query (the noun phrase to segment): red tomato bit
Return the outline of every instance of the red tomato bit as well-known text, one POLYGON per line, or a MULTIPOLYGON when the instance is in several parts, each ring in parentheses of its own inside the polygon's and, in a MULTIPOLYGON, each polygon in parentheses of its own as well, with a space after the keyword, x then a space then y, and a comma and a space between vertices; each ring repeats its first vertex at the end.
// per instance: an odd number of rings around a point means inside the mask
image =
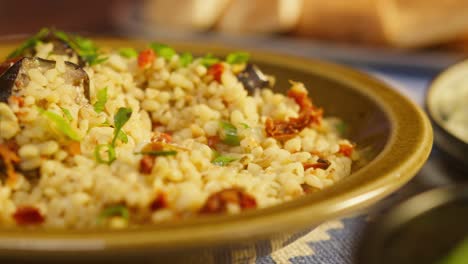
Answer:
POLYGON ((151 65, 156 58, 156 56, 155 52, 151 49, 146 49, 142 51, 141 51, 138 56, 138 65, 140 68, 144 68, 148 66, 149 65, 151 65))
POLYGON ((267 119, 265 129, 268 136, 273 137, 279 140, 283 141, 291 138, 302 131, 304 128, 308 127, 313 124, 320 124, 322 119, 323 114, 323 110, 314 106, 311 100, 305 92, 299 91, 295 89, 290 89, 288 92, 288 97, 292 98, 299 105, 300 109, 299 113, 299 117, 295 118, 290 118, 287 120, 277 120, 267 119))
POLYGON ((207 73, 208 75, 212 75, 214 80, 215 80, 220 83, 221 83, 221 77, 224 71, 224 67, 222 63, 216 63, 209 67, 207 73))
POLYGON ((219 213, 223 213, 227 211, 228 204, 237 204, 242 210, 256 208, 257 204, 255 198, 241 189, 237 188, 228 188, 215 193, 209 196, 205 203, 205 205, 201 208, 200 213, 205 214, 219 213))
POLYGON ((148 155, 144 155, 140 161, 140 170, 139 168, 140 173, 146 174, 150 174, 151 173, 155 163, 155 157, 148 155))
POLYGON ((339 144, 339 153, 343 154, 344 156, 351 157, 352 154, 354 149, 354 146, 349 144, 339 144))
POLYGON ((19 207, 13 215, 13 217, 18 225, 35 225, 42 224, 45 220, 45 218, 40 212, 37 208, 30 206, 22 206, 24 207, 19 207))
POLYGON ((157 195, 157 196, 150 205, 150 207, 151 211, 155 211, 161 209, 166 208, 168 207, 168 203, 166 195, 163 193, 161 193, 157 195))

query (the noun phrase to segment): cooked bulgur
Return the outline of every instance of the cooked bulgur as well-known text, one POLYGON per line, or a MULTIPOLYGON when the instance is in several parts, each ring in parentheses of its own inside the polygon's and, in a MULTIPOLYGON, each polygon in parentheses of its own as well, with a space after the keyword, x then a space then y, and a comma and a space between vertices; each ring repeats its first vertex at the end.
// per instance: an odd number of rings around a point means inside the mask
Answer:
POLYGON ((82 228, 105 226, 117 228, 216 213, 237 213, 245 209, 272 206, 327 187, 350 174, 352 161, 355 156, 352 143, 340 136, 340 120, 322 116, 323 111, 312 103, 303 84, 293 81, 287 95, 273 92, 274 80, 248 62, 249 56, 244 52, 232 53, 223 60, 210 55, 194 58, 188 53, 178 54, 168 46, 154 43, 139 52, 130 48, 102 51, 89 40, 57 31, 43 30, 15 51, 1 67, 0 88, 0 225, 38 225, 57 228, 82 228))

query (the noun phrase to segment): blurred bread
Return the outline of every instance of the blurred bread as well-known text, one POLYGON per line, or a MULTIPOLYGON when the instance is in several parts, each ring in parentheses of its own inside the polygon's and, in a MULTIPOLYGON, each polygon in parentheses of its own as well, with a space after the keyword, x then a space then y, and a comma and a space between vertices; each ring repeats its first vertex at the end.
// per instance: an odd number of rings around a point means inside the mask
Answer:
POLYGON ((205 30, 210 28, 213 26, 223 13, 225 9, 232 0, 145 0, 143 7, 143 16, 146 22, 161 27, 175 27, 180 29, 201 30, 205 30))
POLYGON ((381 17, 386 38, 391 45, 402 47, 415 47, 431 45, 448 41, 457 37, 461 34, 468 31, 468 0, 376 0, 378 4, 378 10, 381 17))
POLYGON ((302 6, 303 0, 233 0, 230 4, 223 15, 217 25, 218 29, 225 32, 250 33, 261 33, 282 32, 292 30, 297 24, 302 6))
POLYGON ((379 15, 377 13, 377 6, 375 0, 329 0, 325 1, 321 0, 305 0, 300 19, 295 32, 300 35, 321 39, 374 44, 386 43, 379 15))

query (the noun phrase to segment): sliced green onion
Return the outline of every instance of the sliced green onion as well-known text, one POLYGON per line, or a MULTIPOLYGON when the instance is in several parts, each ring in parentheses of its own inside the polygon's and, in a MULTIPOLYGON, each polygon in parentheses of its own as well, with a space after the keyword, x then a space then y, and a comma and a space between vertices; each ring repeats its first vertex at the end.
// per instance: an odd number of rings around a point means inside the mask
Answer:
POLYGON ((206 67, 209 67, 221 61, 220 60, 220 59, 216 57, 215 58, 211 53, 207 54, 203 57, 201 58, 200 63, 206 67))
POLYGON ((193 61, 193 57, 191 53, 185 52, 181 54, 179 59, 180 61, 181 66, 184 67, 188 66, 193 61))
POLYGON ((169 150, 171 151, 145 151, 134 153, 137 154, 147 155, 154 156, 169 156, 176 155, 177 153, 177 151, 169 150))
POLYGON ((119 54, 123 57, 128 58, 134 58, 138 56, 138 53, 135 49, 131 48, 122 48, 119 50, 119 54))
POLYGON ((114 161, 116 160, 116 156, 115 147, 111 144, 99 144, 101 145, 97 145, 94 151, 95 159, 96 159, 98 163, 110 164, 114 161), (107 155, 107 158, 104 158, 101 156, 103 151, 106 151, 107 155))
POLYGON ((71 113, 68 109, 64 108, 61 108, 61 109, 64 114, 64 115, 67 119, 67 120, 71 122, 72 120, 73 122, 73 117, 71 113))
POLYGON ((241 124, 244 128, 248 129, 246 128, 250 128, 250 126, 248 124, 244 123, 240 123, 240 126, 241 124))
POLYGON ((78 133, 74 130, 66 119, 60 115, 51 111, 46 110, 39 108, 39 113, 43 115, 49 119, 54 125, 57 129, 65 135, 72 140, 78 141, 82 140, 81 139, 78 133))
POLYGON ((230 123, 224 121, 220 121, 220 126, 223 130, 222 137, 221 135, 222 141, 223 143, 232 146, 239 146, 240 144, 240 139, 238 136, 236 127, 230 123))
POLYGON ((103 112, 108 99, 108 94, 107 92, 108 90, 106 86, 105 88, 98 90, 96 95, 97 99, 97 100, 93 106, 95 111, 95 112, 99 113, 103 112))
POLYGON ((39 40, 44 38, 49 34, 50 30, 47 28, 42 28, 39 32, 30 38, 28 39, 23 43, 15 50, 7 56, 7 59, 10 59, 15 58, 21 56, 24 52, 26 50, 34 47, 41 42, 39 40))
POLYGON ((123 205, 113 205, 103 209, 98 218, 98 224, 102 224, 105 220, 111 217, 120 217, 127 221, 128 223, 130 216, 130 215, 129 211, 127 207, 123 205))
POLYGON ((212 161, 213 164, 220 166, 225 166, 232 162, 237 160, 237 158, 235 158, 227 156, 219 155, 221 156, 218 156, 214 159, 212 161))
POLYGON ((152 43, 148 46, 150 46, 150 48, 154 50, 157 54, 158 55, 166 59, 166 60, 170 60, 176 53, 175 50, 168 46, 164 44, 158 43, 152 43))
POLYGON ((250 54, 246 52, 235 52, 227 55, 226 60, 227 63, 232 64, 241 64, 246 63, 248 62, 250 58, 250 54))

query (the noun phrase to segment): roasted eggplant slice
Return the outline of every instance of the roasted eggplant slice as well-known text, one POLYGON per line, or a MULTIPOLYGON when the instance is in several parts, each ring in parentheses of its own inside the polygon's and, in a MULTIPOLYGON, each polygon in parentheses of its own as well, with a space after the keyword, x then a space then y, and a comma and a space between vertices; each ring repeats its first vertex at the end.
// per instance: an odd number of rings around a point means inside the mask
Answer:
MULTIPOLYGON (((37 68, 42 72, 44 72, 55 67, 56 62, 39 58, 24 57, 16 62, 0 76, 0 102, 7 102, 9 97, 28 85, 30 80, 27 73, 31 69, 37 68)), ((89 78, 86 72, 79 66, 70 62, 65 62, 66 70, 64 74, 63 72, 62 78, 64 78, 66 84, 70 84, 77 87, 82 87, 85 98, 89 101, 89 78)))
POLYGON ((265 87, 269 87, 270 83, 269 79, 265 76, 257 66, 253 64, 247 64, 244 70, 237 75, 238 80, 243 84, 245 88, 249 93, 249 94, 253 94, 254 93, 256 89, 260 89, 265 87))

